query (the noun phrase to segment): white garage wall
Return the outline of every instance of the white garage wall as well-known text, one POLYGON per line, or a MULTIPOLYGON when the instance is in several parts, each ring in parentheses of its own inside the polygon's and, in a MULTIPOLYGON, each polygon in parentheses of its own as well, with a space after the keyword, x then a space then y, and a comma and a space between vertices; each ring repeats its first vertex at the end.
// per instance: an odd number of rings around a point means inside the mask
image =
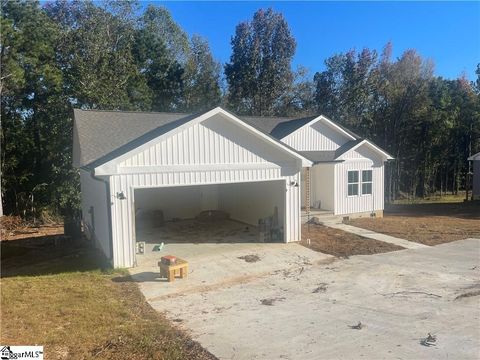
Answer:
MULTIPOLYGON (((130 267, 134 266, 135 255, 134 250, 135 243, 134 218, 134 208, 133 204, 134 190, 138 188, 167 187, 185 185, 216 184, 227 181, 236 183, 243 182, 271 180, 284 180, 288 184, 300 181, 299 170, 275 167, 275 168, 240 170, 221 170, 178 172, 173 172, 158 174, 133 174, 111 175, 110 180, 110 188, 113 204, 111 209, 112 217, 113 256, 115 267, 130 267), (119 200, 115 195, 122 191, 127 197, 123 200, 119 200)), ((287 185, 285 190, 286 204, 286 241, 300 241, 300 187, 291 186, 287 185)))
MULTIPOLYGON (((110 189, 113 201, 111 209, 112 222, 113 255, 115 267, 130 267, 135 265, 135 233, 134 229, 135 209, 134 203, 135 189, 141 188, 166 187, 170 189, 183 185, 200 185, 283 180, 283 184, 298 183, 301 166, 301 160, 290 153, 236 122, 221 114, 217 114, 199 123, 193 123, 170 134, 158 138, 101 166, 100 171, 110 174, 110 189), (124 193, 126 199, 120 200, 116 193, 124 193)), ((286 186, 281 194, 286 204, 286 241, 300 241, 300 187, 286 186)), ((215 192, 210 192, 201 202, 203 208, 210 208, 216 203, 215 192)))
POLYGON ((232 184, 223 185, 219 186, 219 209, 223 210, 229 213, 232 218, 253 225, 258 225, 258 220, 273 215, 274 207, 277 206, 279 215, 279 222, 280 226, 284 227, 284 221, 285 181, 263 182, 232 184))
POLYGON ((93 178, 90 173, 84 170, 80 170, 80 178, 82 198, 82 220, 86 236, 93 240, 97 247, 101 249, 105 256, 109 259, 111 258, 110 237, 110 232, 107 202, 107 191, 106 182, 93 178), (92 218, 90 212, 91 206, 94 209, 92 218))

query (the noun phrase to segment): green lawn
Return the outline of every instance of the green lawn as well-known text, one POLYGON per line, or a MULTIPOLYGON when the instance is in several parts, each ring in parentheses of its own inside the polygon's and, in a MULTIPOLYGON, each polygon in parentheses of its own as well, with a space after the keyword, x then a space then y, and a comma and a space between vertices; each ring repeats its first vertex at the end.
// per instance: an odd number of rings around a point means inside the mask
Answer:
POLYGON ((11 243, 2 242, 2 254, 6 255, 2 260, 1 299, 1 344, 34 344, 43 345, 46 359, 79 359, 88 358, 111 359, 210 359, 214 358, 183 332, 173 327, 167 320, 148 305, 139 290, 136 283, 132 282, 125 271, 114 271, 105 266, 97 252, 84 246, 65 246, 61 248, 49 247, 25 250, 11 243))

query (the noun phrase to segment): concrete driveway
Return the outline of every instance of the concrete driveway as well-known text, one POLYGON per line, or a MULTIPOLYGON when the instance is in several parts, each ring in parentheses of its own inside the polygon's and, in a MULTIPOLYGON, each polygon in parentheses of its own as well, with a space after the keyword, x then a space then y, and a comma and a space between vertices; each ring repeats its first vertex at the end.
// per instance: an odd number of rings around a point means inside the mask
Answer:
POLYGON ((469 239, 428 248, 412 249, 377 255, 357 256, 342 260, 308 250, 296 244, 261 244, 239 244, 245 248, 221 252, 215 255, 203 255, 211 263, 201 265, 202 254, 193 259, 192 273, 189 279, 166 284, 153 276, 145 276, 147 265, 134 271, 140 286, 150 304, 189 331, 194 338, 220 359, 413 359, 480 359, 480 296, 468 296, 480 292, 480 239, 469 239), (257 252, 262 260, 255 263, 248 263, 236 257, 257 252), (420 343, 429 332, 438 338, 434 346, 425 346, 420 343), (220 272, 214 257, 222 263, 231 265, 220 272), (362 322, 362 330, 352 329, 358 322, 362 322), (209 268, 214 279, 208 279, 209 268))

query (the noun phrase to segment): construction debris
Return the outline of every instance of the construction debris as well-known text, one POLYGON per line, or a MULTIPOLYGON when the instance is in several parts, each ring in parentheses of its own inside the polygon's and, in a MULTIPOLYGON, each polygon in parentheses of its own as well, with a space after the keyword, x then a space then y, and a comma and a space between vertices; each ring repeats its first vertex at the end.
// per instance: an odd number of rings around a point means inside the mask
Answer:
POLYGON ((268 217, 259 219, 258 222, 258 241, 263 243, 264 242, 278 242, 283 241, 284 234, 282 225, 280 226, 279 216, 278 212, 278 208, 275 206, 273 210, 273 215, 268 217))
POLYGON ((431 346, 436 346, 436 342, 437 340, 436 335, 431 335, 429 332, 427 338, 421 339, 420 344, 424 346, 430 347, 431 346))
POLYGON ((351 325, 349 326, 351 329, 360 330, 365 326, 359 321, 357 325, 351 325))
POLYGON ((230 214, 224 211, 220 210, 206 210, 201 212, 199 213, 201 214, 197 215, 196 219, 202 222, 208 222, 222 220, 227 220, 230 218, 230 214))
POLYGON ((152 247, 152 251, 157 252, 157 251, 161 251, 163 248, 165 244, 164 243, 163 241, 161 244, 158 244, 154 245, 153 249, 152 247))
POLYGON ((313 290, 312 293, 322 293, 326 292, 327 288, 327 284, 325 283, 320 283, 318 287, 313 290))
POLYGON ((259 302, 263 305, 269 306, 273 306, 276 301, 282 301, 286 299, 283 297, 279 297, 281 298, 271 298, 263 299, 259 302))
POLYGON ((258 255, 252 254, 248 254, 250 255, 245 255, 237 258, 243 260, 248 263, 252 263, 260 261, 261 259, 258 255))

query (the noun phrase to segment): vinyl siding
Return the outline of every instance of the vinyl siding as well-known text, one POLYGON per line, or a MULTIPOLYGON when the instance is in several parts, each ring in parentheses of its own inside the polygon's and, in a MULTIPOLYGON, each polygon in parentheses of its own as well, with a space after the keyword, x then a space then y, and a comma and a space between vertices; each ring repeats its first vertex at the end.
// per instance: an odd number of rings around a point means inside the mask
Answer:
POLYGON ((311 125, 303 127, 283 138, 281 141, 299 151, 334 151, 350 140, 328 125, 321 121, 318 121, 311 125))
POLYGON ((383 163, 379 163, 375 164, 371 159, 359 159, 346 160, 346 161, 335 165, 335 199, 336 203, 335 214, 341 215, 379 210, 383 210, 384 206, 384 167, 383 163), (352 196, 348 196, 348 187, 347 176, 349 170, 356 170, 360 171, 359 176, 361 182, 361 170, 372 170, 372 195, 361 195, 361 183, 359 186, 359 195, 352 196))
POLYGON ((81 197, 82 215, 82 220, 86 236, 94 241, 96 246, 101 249, 105 256, 110 259, 111 257, 110 234, 107 199, 107 190, 106 183, 102 180, 93 178, 90 173, 84 170, 80 170, 80 178, 82 198, 81 197), (93 218, 90 212, 91 207, 93 207, 93 218))
POLYGON ((300 160, 246 130, 242 126, 215 115, 199 123, 194 124, 168 136, 130 153, 128 157, 122 158, 116 166, 117 173, 110 176, 110 195, 113 200, 111 208, 112 220, 113 257, 115 267, 130 267, 135 265, 135 198, 135 189, 144 188, 171 187, 195 185, 274 181, 282 180, 282 191, 277 191, 275 196, 279 197, 279 203, 285 203, 285 241, 300 241, 300 186, 290 186, 291 182, 299 183, 301 166, 300 160), (122 200, 116 198, 116 194, 121 192, 125 193, 126 199, 122 200))

